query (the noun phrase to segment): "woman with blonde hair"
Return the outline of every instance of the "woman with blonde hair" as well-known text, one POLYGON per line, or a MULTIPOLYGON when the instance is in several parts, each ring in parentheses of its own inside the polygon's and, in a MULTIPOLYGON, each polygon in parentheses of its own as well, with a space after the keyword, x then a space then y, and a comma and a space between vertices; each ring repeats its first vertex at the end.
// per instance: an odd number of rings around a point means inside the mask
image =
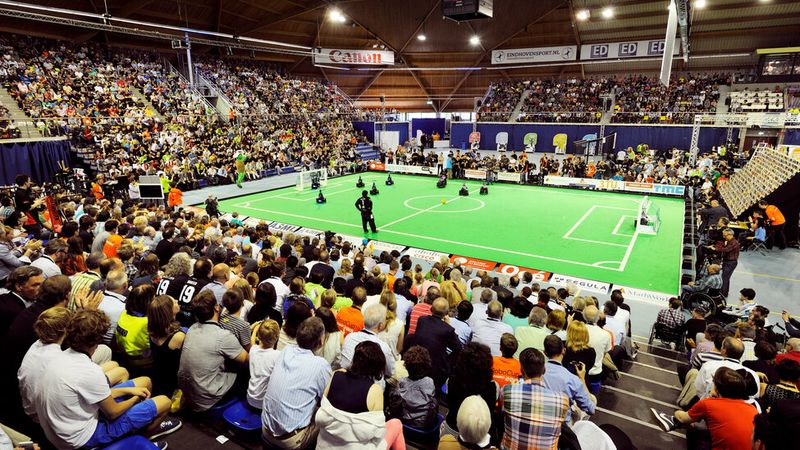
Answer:
POLYGON ((451 311, 455 310, 458 304, 462 301, 467 300, 466 294, 455 281, 448 280, 441 283, 440 288, 440 295, 448 300, 451 311))
POLYGON ((418 295, 421 299, 427 295, 427 291, 430 287, 434 286, 438 288, 441 285, 438 281, 440 277, 440 273, 438 268, 434 267, 429 273, 430 278, 425 280, 423 282, 418 290, 418 295))
POLYGON ((568 326, 566 334, 566 351, 562 363, 564 367, 568 368, 571 372, 575 373, 572 363, 579 362, 583 364, 588 376, 588 372, 594 365, 596 358, 596 352, 589 344, 589 334, 587 325, 583 321, 572 320, 568 326))
POLYGON ((409 290, 410 294, 417 298, 421 297, 420 296, 421 287, 424 281, 424 274, 420 271, 418 271, 413 274, 412 285, 409 290))
POLYGON ((336 276, 344 278, 345 280, 349 280, 353 278, 352 268, 352 264, 350 259, 345 258, 341 260, 341 265, 339 269, 336 273, 336 276))
POLYGON ((403 337, 405 328, 405 324, 402 320, 398 320, 396 315, 397 307, 396 297, 392 291, 385 289, 381 294, 379 302, 387 308, 386 323, 385 327, 381 332, 377 334, 377 337, 386 343, 391 350, 392 356, 397 360, 403 346, 403 337))
POLYGON ((240 312, 240 317, 246 321, 250 311, 254 304, 255 297, 254 290, 248 281, 244 278, 240 278, 233 284, 232 288, 237 288, 241 291, 243 298, 243 306, 240 312))
POLYGON ((550 313, 547 318, 546 327, 550 332, 550 334, 553 334, 559 337, 562 341, 566 341, 567 337, 567 333, 564 327, 566 323, 566 313, 561 310, 554 309, 550 313))

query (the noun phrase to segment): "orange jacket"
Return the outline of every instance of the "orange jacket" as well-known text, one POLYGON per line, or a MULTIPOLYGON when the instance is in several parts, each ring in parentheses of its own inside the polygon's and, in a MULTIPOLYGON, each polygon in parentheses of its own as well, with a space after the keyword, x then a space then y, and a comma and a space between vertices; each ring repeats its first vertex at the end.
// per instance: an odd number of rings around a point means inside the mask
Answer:
POLYGON ((97 200, 100 200, 104 198, 104 195, 102 186, 98 183, 92 183, 92 185, 91 189, 92 193, 97 200))
POLYGON ((103 248, 103 252, 108 258, 117 257, 117 250, 120 246, 123 240, 122 236, 115 234, 109 237, 105 243, 103 248))
POLYGON ((168 205, 171 207, 178 206, 182 205, 182 198, 183 192, 176 188, 171 188, 168 195, 168 205))

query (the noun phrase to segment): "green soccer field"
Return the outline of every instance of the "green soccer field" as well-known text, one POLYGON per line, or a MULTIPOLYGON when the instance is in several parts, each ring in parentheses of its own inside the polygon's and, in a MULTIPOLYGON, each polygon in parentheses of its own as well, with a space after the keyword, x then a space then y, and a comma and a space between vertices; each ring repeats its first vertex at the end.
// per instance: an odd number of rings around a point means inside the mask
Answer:
POLYGON ((684 206, 681 199, 651 197, 652 204, 660 209, 661 227, 657 235, 635 233, 635 216, 642 196, 570 189, 498 184, 490 186, 488 196, 478 196, 480 182, 469 181, 470 197, 458 196, 462 181, 450 181, 445 189, 436 189, 436 178, 410 175, 393 175, 394 186, 385 186, 386 174, 366 173, 361 176, 369 188, 375 180, 381 193, 373 198, 377 233, 362 234, 360 214, 353 205, 362 191, 355 186, 358 174, 329 180, 323 191, 328 203, 319 205, 314 202, 318 191, 307 190, 300 192, 291 187, 220 201, 220 210, 224 212, 238 211, 241 215, 352 235, 362 235, 381 241, 476 258, 583 278, 672 294, 678 293, 684 206))

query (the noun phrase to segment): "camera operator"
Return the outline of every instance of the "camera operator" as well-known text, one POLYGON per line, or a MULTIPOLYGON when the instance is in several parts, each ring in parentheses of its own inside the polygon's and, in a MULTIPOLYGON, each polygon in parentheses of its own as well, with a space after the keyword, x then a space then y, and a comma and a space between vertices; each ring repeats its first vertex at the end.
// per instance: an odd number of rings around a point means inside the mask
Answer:
POLYGON ((39 218, 39 212, 44 209, 44 197, 37 198, 34 194, 34 189, 32 180, 26 175, 20 174, 16 176, 15 182, 17 187, 14 196, 16 209, 25 215, 24 229, 34 236, 34 238, 41 240, 44 226, 39 218))

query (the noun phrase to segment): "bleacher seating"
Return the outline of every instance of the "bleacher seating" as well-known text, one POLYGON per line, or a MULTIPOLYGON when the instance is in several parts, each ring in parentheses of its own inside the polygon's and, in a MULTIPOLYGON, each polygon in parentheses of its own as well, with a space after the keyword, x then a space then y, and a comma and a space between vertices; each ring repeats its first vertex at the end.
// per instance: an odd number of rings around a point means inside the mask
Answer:
POLYGON ((727 182, 720 187, 720 192, 728 207, 734 217, 740 215, 757 202, 776 190, 784 183, 800 172, 800 162, 789 157, 785 154, 768 147, 759 147, 748 162, 741 170, 736 171, 727 182))
POLYGON ((783 89, 777 88, 772 90, 765 88, 764 89, 752 90, 747 89, 740 91, 734 91, 730 92, 730 111, 735 113, 760 112, 780 112, 785 110, 784 95, 783 89))

